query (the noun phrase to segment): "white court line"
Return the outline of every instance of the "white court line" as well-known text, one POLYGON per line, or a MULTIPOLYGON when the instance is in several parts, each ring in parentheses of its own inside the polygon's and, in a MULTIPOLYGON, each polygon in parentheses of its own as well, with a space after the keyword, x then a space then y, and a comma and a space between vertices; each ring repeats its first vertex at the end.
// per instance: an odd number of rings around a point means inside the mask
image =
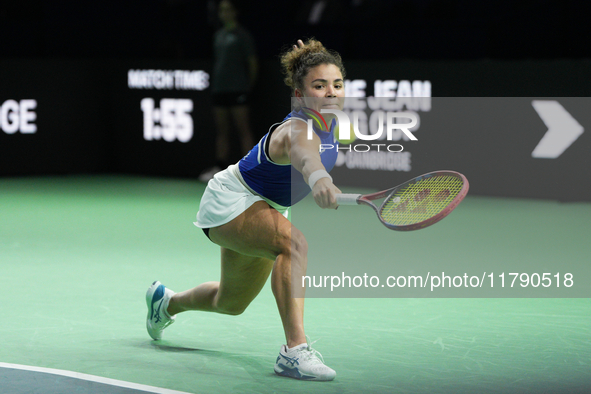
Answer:
POLYGON ((21 370, 37 372, 63 376, 83 380, 131 389, 141 390, 147 392, 161 394, 192 394, 190 393, 184 392, 162 388, 139 384, 118 380, 97 376, 71 371, 39 367, 14 364, 0 362, 0 368, 16 369, 21 370))

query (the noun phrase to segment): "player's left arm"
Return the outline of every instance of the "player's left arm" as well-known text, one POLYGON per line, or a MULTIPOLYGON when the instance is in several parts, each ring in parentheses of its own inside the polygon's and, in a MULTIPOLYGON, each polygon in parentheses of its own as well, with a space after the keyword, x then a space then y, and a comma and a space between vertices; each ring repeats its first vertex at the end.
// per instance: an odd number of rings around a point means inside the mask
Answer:
MULTIPOLYGON (((307 138, 307 128, 305 123, 297 120, 291 120, 291 121, 284 125, 282 145, 283 156, 302 174, 305 181, 309 183, 311 175, 320 171, 326 172, 326 169, 322 163, 320 156, 319 150, 321 142, 319 137, 314 133, 311 140, 307 138)), ((330 208, 334 209, 338 206, 335 195, 342 193, 333 183, 331 177, 322 177, 317 180, 312 189, 312 194, 317 204, 323 208, 330 208)))

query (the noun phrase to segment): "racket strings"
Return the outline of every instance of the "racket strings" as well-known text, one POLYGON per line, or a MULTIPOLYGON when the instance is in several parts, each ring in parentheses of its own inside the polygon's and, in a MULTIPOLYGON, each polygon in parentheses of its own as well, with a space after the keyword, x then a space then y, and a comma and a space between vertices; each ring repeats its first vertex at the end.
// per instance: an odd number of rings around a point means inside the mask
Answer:
POLYGON ((397 226, 407 225, 421 222, 430 218, 442 211, 451 203, 452 203, 463 187, 463 181, 460 177, 444 175, 446 176, 435 176, 423 179, 399 190, 388 198, 384 203, 380 211, 380 215, 385 222, 397 226))

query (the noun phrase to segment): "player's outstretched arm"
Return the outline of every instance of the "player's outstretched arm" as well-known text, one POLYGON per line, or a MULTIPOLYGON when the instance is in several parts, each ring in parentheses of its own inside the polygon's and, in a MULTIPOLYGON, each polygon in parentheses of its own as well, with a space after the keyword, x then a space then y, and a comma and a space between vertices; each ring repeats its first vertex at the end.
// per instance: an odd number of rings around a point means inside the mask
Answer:
POLYGON ((336 201, 335 195, 342 192, 333 183, 331 178, 322 163, 319 152, 321 141, 315 133, 310 141, 307 137, 307 130, 303 122, 296 122, 292 127, 289 140, 289 150, 290 160, 292 164, 303 176, 306 181, 312 189, 312 194, 317 204, 322 208, 327 208, 336 209, 338 205, 336 201))

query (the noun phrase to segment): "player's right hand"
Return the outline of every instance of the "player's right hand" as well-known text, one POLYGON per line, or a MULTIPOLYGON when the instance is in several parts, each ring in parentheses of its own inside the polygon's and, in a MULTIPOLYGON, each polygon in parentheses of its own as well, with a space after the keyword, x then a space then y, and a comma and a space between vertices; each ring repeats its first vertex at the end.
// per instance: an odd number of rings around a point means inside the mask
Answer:
POLYGON ((325 209, 335 209, 339 206, 336 200, 336 194, 340 194, 342 193, 339 188, 336 187, 329 178, 320 178, 316 183, 312 191, 313 198, 318 206, 325 209))

